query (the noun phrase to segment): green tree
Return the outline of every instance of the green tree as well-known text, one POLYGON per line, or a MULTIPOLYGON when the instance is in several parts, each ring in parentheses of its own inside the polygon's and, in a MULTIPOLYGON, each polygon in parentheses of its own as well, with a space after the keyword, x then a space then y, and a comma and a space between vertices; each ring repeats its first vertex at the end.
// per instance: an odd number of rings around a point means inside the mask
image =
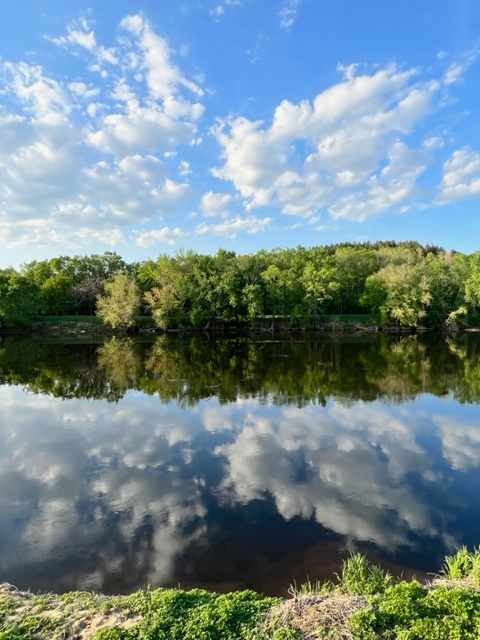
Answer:
POLYGON ((186 281, 186 277, 182 265, 178 263, 175 259, 164 257, 158 260, 155 278, 156 283, 154 287, 145 294, 145 301, 157 326, 163 329, 167 328, 176 322, 181 322, 184 317, 186 297, 185 295, 186 281))
POLYGON ((12 270, 0 271, 0 324, 11 325, 26 325, 30 324, 34 316, 38 314, 40 308, 39 289, 34 283, 24 276, 12 270))
POLYGON ((124 273, 119 273, 110 280, 105 283, 105 294, 97 299, 97 314, 102 320, 106 324, 110 326, 114 329, 120 329, 125 330, 131 327, 135 324, 135 320, 141 301, 139 289, 136 283, 131 277, 124 273))
POLYGON ((426 317, 432 298, 428 280, 423 271, 418 265, 401 264, 397 265, 389 265, 367 279, 364 293, 361 297, 361 302, 379 316, 381 321, 385 323, 392 322, 400 325, 414 327, 420 324, 426 317))

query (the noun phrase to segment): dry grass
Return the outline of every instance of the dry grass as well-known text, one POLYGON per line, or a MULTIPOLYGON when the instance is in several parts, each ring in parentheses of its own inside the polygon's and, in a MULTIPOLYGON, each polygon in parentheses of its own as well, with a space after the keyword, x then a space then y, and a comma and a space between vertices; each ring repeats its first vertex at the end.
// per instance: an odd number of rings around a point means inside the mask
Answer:
POLYGON ((466 588, 470 590, 476 591, 480 591, 480 585, 470 577, 454 579, 442 576, 435 576, 424 584, 428 589, 440 587, 449 588, 466 588))
POLYGON ((367 598, 363 596, 351 595, 336 593, 321 595, 300 596, 287 600, 272 611, 271 616, 282 625, 290 625, 301 632, 306 640, 352 640, 353 636, 349 629, 349 620, 354 613, 367 604, 367 598))

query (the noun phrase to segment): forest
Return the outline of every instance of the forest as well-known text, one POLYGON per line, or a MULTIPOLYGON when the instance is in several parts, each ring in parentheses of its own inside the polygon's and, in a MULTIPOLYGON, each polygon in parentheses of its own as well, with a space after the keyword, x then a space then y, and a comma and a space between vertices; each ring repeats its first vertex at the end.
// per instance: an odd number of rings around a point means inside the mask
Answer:
POLYGON ((458 327, 478 324, 480 320, 480 252, 467 254, 412 242, 385 241, 373 243, 354 243, 262 251, 244 255, 221 249, 216 255, 203 255, 192 251, 182 252, 174 256, 162 255, 155 260, 127 263, 118 254, 108 252, 102 255, 63 257, 31 262, 20 267, 0 270, 0 327, 29 326, 38 319, 50 317, 65 318, 98 317, 101 322, 117 330, 131 330, 142 318, 150 317, 160 329, 185 328, 208 328, 212 321, 231 322, 273 317, 295 319, 300 325, 303 320, 327 317, 357 317, 375 324, 409 327, 458 327))

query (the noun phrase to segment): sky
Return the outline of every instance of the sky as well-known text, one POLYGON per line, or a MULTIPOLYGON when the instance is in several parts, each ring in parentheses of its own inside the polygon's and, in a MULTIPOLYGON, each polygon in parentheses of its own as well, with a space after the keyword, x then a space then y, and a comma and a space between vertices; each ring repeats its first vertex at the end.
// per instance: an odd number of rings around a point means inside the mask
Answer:
POLYGON ((480 233, 480 3, 475 0, 400 0, 394 3, 374 0, 156 0, 133 1, 25 0, 0 6, 0 267, 61 255, 116 251, 131 261, 189 249, 207 253, 223 248, 241 253, 280 247, 385 239, 413 240, 468 252, 478 250, 480 233))

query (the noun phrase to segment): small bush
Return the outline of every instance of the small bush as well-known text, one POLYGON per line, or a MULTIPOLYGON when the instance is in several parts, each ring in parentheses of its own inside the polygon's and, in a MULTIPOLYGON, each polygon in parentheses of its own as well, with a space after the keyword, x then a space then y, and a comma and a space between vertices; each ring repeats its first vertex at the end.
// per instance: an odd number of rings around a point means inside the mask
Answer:
POLYGON ((480 593, 465 588, 437 588, 430 591, 415 581, 410 582, 401 582, 387 589, 385 593, 374 597, 370 606, 355 613, 350 621, 351 629, 358 640, 372 640, 376 638, 387 638, 391 640, 477 640, 480 636, 480 593))
MULTIPOLYGON (((256 631, 271 608, 278 603, 278 599, 261 596, 252 591, 235 592, 224 594, 211 593, 200 589, 185 591, 174 589, 158 589, 136 593, 125 599, 122 605, 133 612, 143 616, 143 620, 125 636, 119 635, 119 629, 108 630, 118 635, 102 636, 94 640, 129 640, 133 638, 140 640, 237 640, 248 637, 248 640, 263 640, 261 633, 256 631)), ((266 636, 270 640, 291 640, 295 636, 277 635, 288 630, 274 630, 277 636, 273 634, 266 636)))
POLYGON ((370 563, 362 554, 357 553, 352 555, 344 561, 341 574, 338 576, 340 589, 345 592, 357 595, 372 595, 378 593, 382 593, 391 583, 392 579, 390 575, 379 567, 370 563))

